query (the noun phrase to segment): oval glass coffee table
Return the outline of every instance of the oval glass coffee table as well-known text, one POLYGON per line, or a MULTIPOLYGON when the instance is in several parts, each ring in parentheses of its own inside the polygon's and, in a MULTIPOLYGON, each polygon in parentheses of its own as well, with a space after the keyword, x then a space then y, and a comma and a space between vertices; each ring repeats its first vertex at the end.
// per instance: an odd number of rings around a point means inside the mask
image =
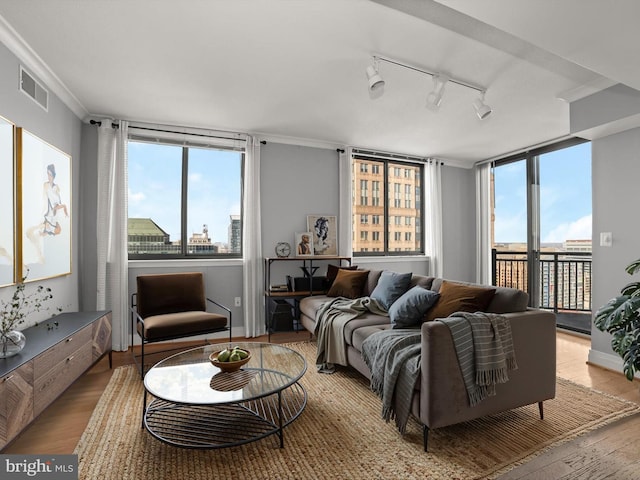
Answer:
POLYGON ((152 367, 144 377, 145 395, 143 413, 143 426, 156 438, 168 444, 180 447, 208 449, 234 446, 258 440, 276 433, 280 440, 280 448, 284 446, 283 428, 295 420, 304 410, 307 400, 306 390, 297 382, 306 371, 306 361, 298 352, 278 344, 247 342, 213 344, 188 350, 164 359, 152 367), (251 352, 251 360, 239 370, 234 372, 223 372, 209 361, 210 353, 236 346, 251 352), (147 407, 147 393, 155 397, 147 407))

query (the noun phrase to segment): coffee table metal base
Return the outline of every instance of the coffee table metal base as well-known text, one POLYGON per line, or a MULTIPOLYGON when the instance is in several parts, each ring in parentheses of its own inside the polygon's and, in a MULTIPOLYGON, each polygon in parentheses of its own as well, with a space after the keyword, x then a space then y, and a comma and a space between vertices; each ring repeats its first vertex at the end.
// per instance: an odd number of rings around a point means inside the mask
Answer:
POLYGON ((214 449, 235 446, 258 440, 274 434, 279 435, 280 447, 284 446, 283 428, 297 418, 305 408, 307 400, 307 393, 300 384, 295 383, 289 387, 269 396, 245 402, 214 405, 177 404, 159 399, 154 399, 145 410, 143 421, 145 428, 158 440, 177 447, 200 449, 214 449))

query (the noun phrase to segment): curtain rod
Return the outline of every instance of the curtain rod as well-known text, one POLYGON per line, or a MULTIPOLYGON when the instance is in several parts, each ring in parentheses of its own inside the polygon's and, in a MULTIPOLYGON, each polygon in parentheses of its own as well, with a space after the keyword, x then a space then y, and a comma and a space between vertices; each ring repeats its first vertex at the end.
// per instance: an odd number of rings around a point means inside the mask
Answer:
MULTIPOLYGON (((206 134, 201 133, 185 132, 179 132, 179 131, 163 129, 137 125, 130 125, 130 128, 134 129, 143 130, 154 132, 176 134, 187 135, 196 137, 209 138, 238 141, 242 141, 246 142, 246 138, 229 137, 206 134)), ((94 120, 90 120, 90 124, 95 125, 101 126, 103 122, 94 120)), ((119 128, 119 124, 115 123, 112 123, 112 128, 119 128)), ((239 135, 245 135, 243 134, 236 134, 239 135)))

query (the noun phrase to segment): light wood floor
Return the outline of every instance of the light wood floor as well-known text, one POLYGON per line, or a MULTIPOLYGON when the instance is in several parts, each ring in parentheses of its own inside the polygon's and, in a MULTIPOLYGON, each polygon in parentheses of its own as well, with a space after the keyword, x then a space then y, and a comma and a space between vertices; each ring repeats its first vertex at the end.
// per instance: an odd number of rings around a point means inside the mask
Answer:
MULTIPOLYGON (((613 479, 636 478, 640 469, 640 459, 637 454, 640 449, 640 414, 599 430, 587 436, 548 452, 505 475, 503 479, 544 479, 609 478, 613 479)), ((1 453, 26 454, 65 454, 72 453, 87 424, 93 410, 109 380, 112 372, 105 357, 79 379, 17 438, 1 453)), ((629 382, 621 373, 606 370, 586 363, 590 346, 589 339, 559 332, 557 336, 557 374, 578 383, 640 404, 640 381, 629 382)), ((280 343, 309 340, 308 333, 279 333, 272 336, 271 341, 280 343)), ((131 352, 113 352, 114 368, 131 363, 131 352)), ((264 337, 255 341, 267 341, 264 337)))

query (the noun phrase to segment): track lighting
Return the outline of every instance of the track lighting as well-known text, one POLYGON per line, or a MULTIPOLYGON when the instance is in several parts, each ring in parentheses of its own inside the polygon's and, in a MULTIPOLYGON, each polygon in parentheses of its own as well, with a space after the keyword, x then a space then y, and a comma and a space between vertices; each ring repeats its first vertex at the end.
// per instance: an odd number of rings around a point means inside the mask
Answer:
POLYGON ((426 107, 431 110, 438 111, 442 100, 446 84, 449 80, 448 76, 441 74, 437 74, 432 76, 434 87, 432 91, 428 94, 426 102, 426 107))
POLYGON ((383 94, 385 83, 379 73, 378 68, 379 62, 385 62, 428 75, 432 77, 434 87, 432 91, 427 95, 426 106, 429 110, 438 111, 443 99, 445 87, 448 83, 453 83, 479 92, 481 96, 472 103, 478 117, 482 120, 492 113, 492 108, 484 103, 484 96, 487 89, 452 77, 444 74, 431 71, 384 57, 373 55, 373 64, 368 66, 366 70, 368 81, 369 91, 371 98, 378 98, 383 94))
POLYGON ((384 87, 385 83, 378 71, 378 61, 374 56, 374 64, 367 67, 366 72, 368 80, 370 96, 373 98, 377 98, 381 96, 384 92, 384 87))
POLYGON ((473 106, 479 119, 484 119, 492 113, 492 108, 484 103, 484 92, 482 92, 481 97, 477 99, 473 102, 473 106))

